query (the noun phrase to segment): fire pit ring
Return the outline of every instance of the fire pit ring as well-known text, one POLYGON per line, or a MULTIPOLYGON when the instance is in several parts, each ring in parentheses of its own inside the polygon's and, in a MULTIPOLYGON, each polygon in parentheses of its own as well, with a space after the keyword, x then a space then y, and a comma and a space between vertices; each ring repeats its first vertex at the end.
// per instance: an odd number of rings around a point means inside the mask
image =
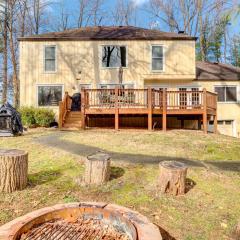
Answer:
POLYGON ((50 240, 86 240, 100 239, 109 240, 162 240, 162 238, 158 228, 145 217, 137 212, 131 210, 127 208, 112 204, 87 202, 81 203, 59 204, 52 207, 43 208, 16 219, 0 227, 0 240, 29 240, 27 239, 50 240))

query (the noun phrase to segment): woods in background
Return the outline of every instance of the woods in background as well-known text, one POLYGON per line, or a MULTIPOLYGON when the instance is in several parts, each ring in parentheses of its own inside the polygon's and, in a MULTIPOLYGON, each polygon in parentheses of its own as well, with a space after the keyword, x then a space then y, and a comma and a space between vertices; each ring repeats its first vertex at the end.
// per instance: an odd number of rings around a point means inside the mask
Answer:
POLYGON ((197 59, 204 61, 212 61, 230 63, 236 66, 240 66, 240 44, 239 25, 240 5, 239 0, 153 0, 145 1, 146 3, 142 5, 137 4, 140 1, 128 0, 116 0, 111 7, 108 0, 75 0, 75 4, 74 9, 69 10, 68 5, 66 0, 0 0, 1 12, 1 49, 0 53, 1 61, 1 68, 0 89, 2 92, 0 102, 6 102, 9 88, 13 88, 13 103, 16 108, 19 104, 19 81, 18 74, 19 64, 18 55, 19 57, 18 37, 23 37, 29 35, 42 33, 48 31, 63 31, 70 28, 105 25, 132 25, 141 26, 144 18, 144 25, 150 28, 165 31, 177 32, 182 31, 192 36, 198 37, 197 46, 197 59))

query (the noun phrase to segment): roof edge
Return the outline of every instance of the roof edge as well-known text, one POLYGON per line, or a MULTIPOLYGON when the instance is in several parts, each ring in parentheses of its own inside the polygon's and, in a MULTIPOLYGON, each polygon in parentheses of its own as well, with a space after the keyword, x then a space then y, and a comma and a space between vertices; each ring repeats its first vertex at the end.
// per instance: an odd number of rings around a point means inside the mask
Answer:
POLYGON ((64 37, 58 38, 60 37, 55 38, 51 37, 47 38, 47 37, 40 38, 30 37, 21 37, 17 39, 19 42, 30 41, 42 42, 43 41, 156 41, 163 40, 182 41, 197 41, 198 38, 196 37, 180 38, 182 37, 171 37, 153 38, 136 38, 128 39, 110 38, 104 38, 100 39, 90 38, 83 39, 71 37, 64 37))

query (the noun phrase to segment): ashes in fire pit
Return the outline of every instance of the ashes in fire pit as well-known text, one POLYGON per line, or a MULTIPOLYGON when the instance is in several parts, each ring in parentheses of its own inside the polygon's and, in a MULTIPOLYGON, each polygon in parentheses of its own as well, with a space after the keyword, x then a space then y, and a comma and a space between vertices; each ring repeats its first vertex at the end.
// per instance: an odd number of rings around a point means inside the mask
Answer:
POLYGON ((78 240, 76 239, 93 240, 130 240, 132 239, 128 234, 121 231, 121 229, 117 229, 117 226, 114 226, 110 223, 105 222, 100 220, 92 219, 86 219, 80 218, 73 222, 70 222, 63 220, 52 221, 44 223, 39 226, 35 227, 25 234, 22 234, 20 240, 67 240, 73 239, 78 240))

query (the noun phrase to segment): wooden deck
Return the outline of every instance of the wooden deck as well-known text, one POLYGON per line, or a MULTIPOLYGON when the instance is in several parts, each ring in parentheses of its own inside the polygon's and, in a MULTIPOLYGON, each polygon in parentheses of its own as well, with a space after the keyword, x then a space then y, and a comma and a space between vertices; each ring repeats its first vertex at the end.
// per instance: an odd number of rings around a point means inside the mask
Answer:
MULTIPOLYGON (((214 122, 214 131, 217 132, 217 94, 205 90, 201 91, 173 91, 150 89, 152 88, 144 89, 122 89, 117 88, 113 89, 87 89, 81 92, 81 104, 82 122, 81 127, 85 129, 86 118, 87 116, 96 115, 114 115, 115 121, 115 130, 119 129, 119 119, 121 115, 148 115, 148 129, 152 131, 153 123, 153 115, 157 115, 161 116, 162 122, 162 128, 165 132, 167 129, 167 116, 174 115, 183 115, 181 116, 198 115, 203 124, 204 132, 207 132, 207 121, 211 118, 214 122)), ((65 93, 64 99, 59 105, 59 126, 62 127, 67 115, 71 108, 71 99, 67 93, 65 93)))

